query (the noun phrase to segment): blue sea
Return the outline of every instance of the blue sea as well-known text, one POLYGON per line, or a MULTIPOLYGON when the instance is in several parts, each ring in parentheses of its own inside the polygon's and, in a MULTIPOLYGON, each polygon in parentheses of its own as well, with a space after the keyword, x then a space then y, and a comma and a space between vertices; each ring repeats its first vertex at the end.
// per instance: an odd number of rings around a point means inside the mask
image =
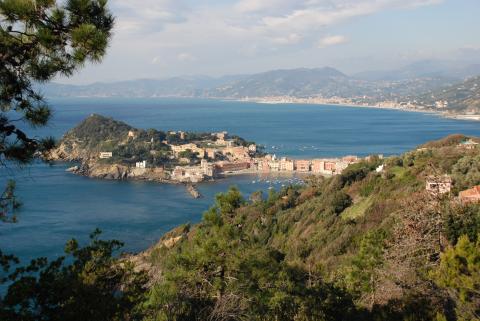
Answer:
MULTIPOLYGON (((54 116, 49 127, 31 132, 39 136, 50 135, 59 138, 68 130, 92 113, 110 116, 139 128, 153 128, 167 130, 208 131, 227 131, 264 145, 269 153, 296 158, 330 157, 354 154, 361 156, 372 154, 399 154, 430 140, 437 139, 455 133, 480 136, 480 123, 447 119, 428 114, 376 109, 303 104, 273 105, 225 101, 182 99, 149 99, 85 98, 81 99, 51 99, 50 103, 54 110, 54 116)), ((266 190, 270 187, 278 188, 296 181, 293 177, 273 177, 237 176, 211 183, 200 184, 199 190, 205 197, 201 199, 192 199, 182 186, 166 185, 144 182, 104 181, 85 178, 66 173, 67 164, 48 165, 36 163, 24 169, 15 168, 1 169, 1 181, 11 178, 17 180, 18 193, 23 204, 16 224, 0 224, 0 248, 5 252, 15 253, 24 262, 39 256, 56 257, 62 254, 65 242, 73 237, 86 242, 89 233, 98 227, 104 232, 104 238, 123 240, 126 244, 125 251, 140 251, 155 243, 166 232, 179 224, 199 222, 203 212, 213 203, 214 195, 236 184, 246 196, 257 190, 266 190)))

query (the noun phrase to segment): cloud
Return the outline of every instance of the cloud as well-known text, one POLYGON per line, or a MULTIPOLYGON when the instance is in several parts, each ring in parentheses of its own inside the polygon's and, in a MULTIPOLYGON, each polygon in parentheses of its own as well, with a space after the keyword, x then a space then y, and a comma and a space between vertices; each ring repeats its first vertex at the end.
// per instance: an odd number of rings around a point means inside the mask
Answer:
POLYGON ((303 38, 302 36, 296 33, 292 33, 282 37, 272 38, 272 42, 275 44, 284 45, 290 45, 295 44, 300 42, 303 38))
POLYGON ((348 40, 345 36, 341 35, 335 35, 333 36, 328 36, 323 38, 319 41, 318 46, 319 48, 323 48, 336 45, 342 44, 347 42, 348 40))
POLYGON ((191 54, 189 53, 185 53, 185 52, 177 55, 177 60, 183 62, 192 62, 197 60, 197 58, 191 54))
POLYGON ((162 61, 160 57, 161 56, 156 56, 152 58, 151 63, 152 64, 160 64, 162 61))
POLYGON ((184 5, 183 0, 144 0, 140 3, 136 0, 113 0, 111 7, 117 18, 116 31, 121 33, 130 32, 146 33, 157 32, 169 24, 181 23, 186 21, 186 15, 188 11, 188 7, 184 5))

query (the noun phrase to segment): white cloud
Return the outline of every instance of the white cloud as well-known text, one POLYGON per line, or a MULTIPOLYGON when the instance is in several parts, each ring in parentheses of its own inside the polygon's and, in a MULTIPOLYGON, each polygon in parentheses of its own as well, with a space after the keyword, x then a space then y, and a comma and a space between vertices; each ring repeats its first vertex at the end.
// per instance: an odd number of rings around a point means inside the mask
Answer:
POLYGON ((290 45, 299 43, 303 38, 302 36, 296 33, 291 33, 286 36, 282 37, 272 38, 272 42, 276 44, 283 45, 290 45))
MULTIPOLYGON (((111 9, 116 18, 114 37, 109 51, 102 68, 110 68, 115 75, 121 72, 117 71, 119 64, 129 62, 130 73, 125 72, 125 78, 137 77, 131 70, 146 73, 152 73, 161 68, 162 72, 174 74, 191 73, 209 73, 216 68, 218 73, 243 72, 242 67, 259 66, 263 69, 270 64, 279 67, 293 61, 299 65, 315 64, 314 58, 309 61, 300 61, 294 57, 311 53, 311 57, 320 57, 318 47, 334 46, 348 40, 343 36, 337 35, 336 26, 351 19, 385 11, 409 9, 438 3, 443 0, 230 0, 226 1, 214 0, 195 1, 191 0, 109 0, 111 9), (320 40, 319 35, 330 35, 320 40)), ((98 75, 94 71, 92 79, 98 75)))
POLYGON ((160 57, 161 56, 156 56, 152 58, 151 63, 152 64, 160 64, 162 61, 160 57))
POLYGON ((192 62, 197 60, 197 58, 191 54, 189 53, 185 53, 185 52, 177 55, 177 59, 182 62, 192 62))
POLYGON ((348 40, 345 36, 341 35, 335 35, 333 36, 328 36, 323 38, 319 41, 318 46, 319 48, 323 48, 336 45, 342 44, 347 42, 348 40))

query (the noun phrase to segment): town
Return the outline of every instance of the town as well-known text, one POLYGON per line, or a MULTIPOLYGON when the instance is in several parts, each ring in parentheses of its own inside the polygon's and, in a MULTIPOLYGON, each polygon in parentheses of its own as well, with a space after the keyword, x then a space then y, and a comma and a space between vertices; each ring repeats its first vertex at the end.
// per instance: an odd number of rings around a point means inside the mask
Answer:
MULTIPOLYGON (((177 143, 185 140, 188 134, 182 131, 174 132, 170 131, 168 135, 180 138, 174 143, 163 139, 162 144, 167 145, 171 152, 169 157, 177 166, 171 166, 152 164, 145 160, 136 161, 132 170, 134 176, 138 177, 146 175, 150 172, 163 172, 172 182, 191 183, 196 183, 228 175, 254 173, 296 172, 323 175, 332 175, 339 174, 352 163, 357 163, 361 159, 356 156, 347 156, 340 158, 316 159, 292 159, 269 154, 264 154, 256 144, 252 143, 247 144, 237 138, 230 137, 226 131, 211 134, 211 139, 205 139, 205 135, 201 140, 184 143, 177 143)), ((116 154, 111 151, 101 151, 98 155, 98 159, 105 160, 113 158, 116 154)), ((128 133, 129 140, 136 140, 139 134, 133 130, 128 133)))

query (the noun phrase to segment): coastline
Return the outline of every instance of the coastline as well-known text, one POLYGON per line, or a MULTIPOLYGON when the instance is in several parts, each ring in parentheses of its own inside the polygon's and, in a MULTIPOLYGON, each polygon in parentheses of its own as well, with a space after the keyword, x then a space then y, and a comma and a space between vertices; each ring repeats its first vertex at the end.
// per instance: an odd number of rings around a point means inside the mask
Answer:
POLYGON ((357 108, 380 109, 392 110, 406 112, 410 112, 428 114, 438 116, 443 118, 460 120, 471 121, 480 121, 480 115, 458 114, 454 114, 447 112, 428 109, 424 109, 409 107, 403 107, 380 105, 369 105, 349 103, 322 102, 308 101, 301 99, 290 97, 291 101, 273 100, 265 100, 265 98, 224 99, 225 101, 252 102, 260 104, 273 105, 301 104, 312 105, 325 106, 348 107, 357 108))

